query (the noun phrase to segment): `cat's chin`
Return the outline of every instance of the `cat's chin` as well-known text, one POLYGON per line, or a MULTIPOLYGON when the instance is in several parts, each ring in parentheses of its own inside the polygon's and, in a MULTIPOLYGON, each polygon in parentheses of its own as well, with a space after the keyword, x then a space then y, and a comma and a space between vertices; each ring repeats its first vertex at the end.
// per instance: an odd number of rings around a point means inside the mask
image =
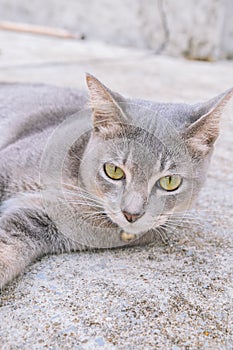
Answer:
POLYGON ((129 226, 123 226, 125 227, 119 226, 120 227, 121 227, 123 231, 128 233, 129 234, 133 234, 137 236, 139 236, 147 232, 151 229, 150 227, 146 228, 145 227, 144 225, 143 228, 137 227, 131 226, 133 227, 129 226))
POLYGON ((167 215, 160 216, 157 220, 156 225, 155 222, 151 220, 154 224, 149 225, 147 221, 146 223, 145 220, 140 221, 140 218, 137 222, 133 223, 129 223, 122 217, 110 212, 106 214, 111 221, 123 230, 121 231, 124 232, 128 234, 137 236, 138 238, 142 235, 148 232, 161 226, 165 223, 167 219, 167 215))

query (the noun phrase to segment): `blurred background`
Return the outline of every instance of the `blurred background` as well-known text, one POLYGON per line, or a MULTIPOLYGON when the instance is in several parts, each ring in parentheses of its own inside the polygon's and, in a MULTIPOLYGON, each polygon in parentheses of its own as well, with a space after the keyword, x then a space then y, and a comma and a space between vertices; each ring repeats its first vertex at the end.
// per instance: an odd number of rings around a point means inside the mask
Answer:
POLYGON ((80 0, 25 0, 21 1, 11 0, 1 0, 0 19, 6 21, 13 21, 68 29, 72 32, 82 36, 88 40, 101 40, 108 43, 126 46, 151 49, 156 53, 179 56, 179 55, 197 59, 209 60, 223 58, 233 58, 233 0, 180 0, 176 1, 168 0, 90 0, 86 1, 80 0))
POLYGON ((6 81, 31 81, 73 86, 84 88, 84 72, 89 71, 130 95, 155 98, 154 90, 162 99, 167 97, 192 99, 194 93, 199 99, 205 90, 207 95, 211 94, 211 90, 217 91, 216 84, 222 89, 233 85, 232 77, 233 39, 233 0, 121 0, 65 0, 0 0, 0 79, 6 81), (192 83, 192 92, 188 87, 192 83))

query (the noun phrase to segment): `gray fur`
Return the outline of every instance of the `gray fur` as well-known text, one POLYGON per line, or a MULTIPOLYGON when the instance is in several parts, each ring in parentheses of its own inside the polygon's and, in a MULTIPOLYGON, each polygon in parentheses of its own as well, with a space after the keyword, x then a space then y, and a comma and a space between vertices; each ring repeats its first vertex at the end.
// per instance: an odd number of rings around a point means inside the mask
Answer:
POLYGON ((132 234, 136 237, 130 244, 150 243, 159 232, 189 209, 204 182, 214 143, 218 135, 218 124, 224 106, 233 94, 231 90, 206 103, 193 105, 181 104, 164 104, 141 100, 126 99, 112 92, 92 76, 88 75, 87 80, 92 110, 87 109, 88 96, 75 90, 41 85, 0 84, 0 288, 25 269, 28 264, 45 254, 75 251, 80 249, 114 247, 123 245, 121 238, 122 231, 132 234), (180 174, 183 179, 182 184, 178 190, 170 193, 162 190, 156 185, 159 178, 169 174, 180 174), (125 169, 126 177, 125 181, 116 181, 108 179, 103 170, 104 163, 111 161, 125 169), (140 218, 135 222, 129 223, 123 215, 123 211, 140 214, 140 218))

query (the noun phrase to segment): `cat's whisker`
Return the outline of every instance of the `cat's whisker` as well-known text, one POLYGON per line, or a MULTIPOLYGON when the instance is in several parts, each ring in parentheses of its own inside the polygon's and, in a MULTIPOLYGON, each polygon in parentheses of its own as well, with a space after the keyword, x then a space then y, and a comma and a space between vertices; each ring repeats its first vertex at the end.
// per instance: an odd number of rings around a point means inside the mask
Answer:
POLYGON ((74 199, 79 200, 77 199, 91 201, 93 202, 100 203, 102 202, 98 201, 97 200, 92 198, 85 195, 82 195, 70 193, 67 192, 63 194, 65 195, 61 197, 65 199, 67 198, 68 199, 72 199, 76 200, 74 199))
POLYGON ((93 202, 86 200, 83 201, 81 200, 67 199, 67 197, 64 201, 68 204, 73 205, 71 204, 79 206, 78 205, 84 206, 97 208, 102 209, 103 207, 103 205, 93 202))
POLYGON ((77 186, 70 183, 69 183, 62 182, 58 184, 64 186, 65 189, 69 189, 70 187, 75 190, 79 192, 77 193, 85 193, 91 196, 92 197, 94 197, 99 198, 93 194, 88 192, 88 191, 83 188, 81 188, 77 186))
POLYGON ((98 208, 104 208, 102 207, 104 206, 100 205, 86 201, 87 202, 84 202, 76 200, 69 199, 65 199, 65 201, 66 203, 79 205, 91 207, 98 208))
MULTIPOLYGON (((78 217, 79 222, 81 220, 89 221, 87 220, 91 219, 91 223, 94 224, 94 222, 98 220, 100 222, 105 222, 105 217, 102 215, 105 213, 96 212, 92 212, 94 213, 85 213, 87 214, 82 213, 82 216, 78 217)), ((70 212, 69 214, 66 214, 66 218, 69 220, 76 220, 77 218, 75 214, 70 212)))
MULTIPOLYGON (((178 228, 177 230, 177 226, 169 223, 166 223, 162 225, 167 231, 167 235, 168 233, 173 236, 171 237, 180 238, 182 235, 182 237, 187 239, 188 241, 189 239, 189 237, 184 233, 186 232, 182 231, 182 234, 178 228)), ((185 228, 185 226, 180 228, 183 228, 181 229, 185 228)), ((186 227, 189 229, 190 229, 190 227, 186 227)))
POLYGON ((196 219, 192 218, 185 218, 181 219, 177 218, 168 218, 166 222, 172 223, 177 225, 182 226, 184 224, 192 224, 192 225, 194 224, 199 226, 203 226, 203 223, 202 222, 198 222, 196 219))
POLYGON ((66 190, 68 189, 64 190, 63 189, 63 194, 66 194, 72 196, 70 197, 74 196, 75 198, 79 198, 86 199, 88 201, 96 202, 96 203, 101 205, 102 204, 105 202, 99 198, 98 197, 91 194, 87 192, 82 191, 78 192, 77 190, 76 194, 74 191, 66 190), (82 193, 83 192, 85 193, 82 193))
POLYGON ((153 230, 157 233, 158 233, 163 243, 163 244, 167 244, 169 242, 169 238, 166 231, 161 227, 157 227, 153 230))
POLYGON ((187 212, 186 213, 184 212, 175 212, 168 215, 178 214, 182 214, 182 213, 186 215, 195 214, 195 213, 199 214, 200 212, 209 213, 215 213, 215 212, 219 213, 219 209, 209 208, 211 209, 203 209, 199 208, 201 209, 194 208, 196 209, 191 209, 187 212))
MULTIPOLYGON (((171 215, 168 218, 166 214, 162 214, 157 218, 153 228, 155 229, 157 223, 160 218, 164 217, 166 218, 166 222, 159 227, 161 227, 165 230, 168 230, 167 235, 170 231, 174 237, 179 237, 178 233, 180 228, 181 229, 190 229, 190 226, 194 224, 195 222, 195 226, 198 226, 199 228, 204 227, 203 223, 197 222, 197 221, 196 217, 190 217, 189 215, 182 213, 183 214, 171 215)), ((182 232, 182 236, 186 238, 188 240, 189 238, 184 234, 186 233, 182 232)))
POLYGON ((196 215, 186 215, 174 214, 170 214, 168 215, 164 215, 166 219, 167 218, 171 218, 180 219, 184 219, 188 218, 195 219, 197 218, 196 215))
POLYGON ((82 213, 82 217, 86 219, 87 218, 89 218, 94 217, 92 218, 99 217, 103 217, 104 214, 105 216, 105 212, 93 212, 91 213, 82 213))
POLYGON ((95 200, 99 202, 101 201, 99 197, 92 195, 94 194, 89 194, 88 192, 78 191, 76 191, 76 192, 72 190, 73 191, 69 190, 65 189, 66 190, 62 190, 62 193, 65 193, 80 197, 87 198, 92 199, 90 200, 95 200))
POLYGON ((171 217, 167 219, 167 221, 179 223, 187 222, 194 223, 192 222, 200 223, 202 222, 195 219, 197 218, 186 218, 188 217, 184 218, 175 217, 171 217))
POLYGON ((191 223, 195 222, 199 222, 197 221, 193 218, 184 218, 186 219, 182 218, 169 218, 165 221, 168 222, 172 222, 177 224, 181 224, 187 222, 191 223))
MULTIPOLYGON (((98 226, 103 224, 107 222, 106 218, 103 216, 106 214, 103 208, 103 201, 100 201, 97 197, 95 198, 86 191, 80 191, 78 187, 71 185, 71 190, 66 187, 65 191, 63 187, 63 194, 65 197, 60 196, 61 206, 64 202, 70 205, 75 209, 76 206, 81 206, 88 209, 82 210, 81 215, 76 212, 71 212, 66 218, 72 220, 80 216, 84 220, 90 221, 94 224, 98 221, 98 226)), ((58 202, 58 206, 60 205, 58 202)))
POLYGON ((171 224, 166 224, 168 223, 164 224, 163 223, 162 227, 168 229, 170 229, 168 230, 173 232, 175 229, 176 231, 176 226, 175 226, 171 224))
POLYGON ((172 214, 165 215, 165 217, 177 219, 183 220, 187 219, 200 220, 202 219, 199 217, 195 214, 196 215, 181 214, 174 213, 172 214))

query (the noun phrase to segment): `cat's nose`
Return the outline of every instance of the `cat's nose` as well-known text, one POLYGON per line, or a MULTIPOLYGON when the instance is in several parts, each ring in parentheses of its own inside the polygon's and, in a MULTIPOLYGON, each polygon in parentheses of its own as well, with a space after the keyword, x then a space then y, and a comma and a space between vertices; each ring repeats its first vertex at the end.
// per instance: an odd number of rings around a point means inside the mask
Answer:
POLYGON ((139 213, 140 214, 133 214, 126 211, 122 211, 123 215, 124 215, 128 222, 132 223, 139 219, 143 214, 139 213))

